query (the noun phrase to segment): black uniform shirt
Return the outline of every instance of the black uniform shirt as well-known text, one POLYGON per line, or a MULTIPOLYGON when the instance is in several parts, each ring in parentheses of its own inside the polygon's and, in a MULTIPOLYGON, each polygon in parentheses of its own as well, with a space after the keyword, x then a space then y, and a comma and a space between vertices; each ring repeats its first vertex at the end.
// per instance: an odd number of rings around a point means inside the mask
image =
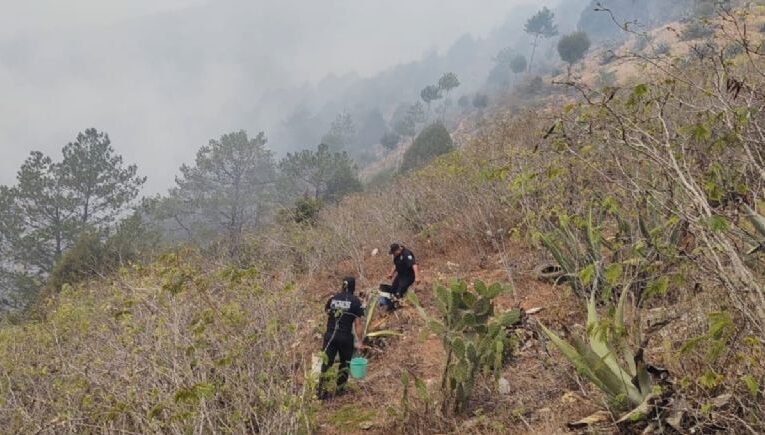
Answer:
POLYGON ((416 263, 416 260, 413 253, 407 248, 403 248, 398 256, 394 257, 394 263, 398 276, 403 280, 414 280, 414 270, 413 268, 416 263))
POLYGON ((364 316, 364 311, 361 300, 352 294, 346 292, 342 292, 335 295, 326 302, 325 309, 328 315, 327 329, 327 333, 332 333, 337 328, 338 332, 352 334, 352 326, 355 319, 364 316))

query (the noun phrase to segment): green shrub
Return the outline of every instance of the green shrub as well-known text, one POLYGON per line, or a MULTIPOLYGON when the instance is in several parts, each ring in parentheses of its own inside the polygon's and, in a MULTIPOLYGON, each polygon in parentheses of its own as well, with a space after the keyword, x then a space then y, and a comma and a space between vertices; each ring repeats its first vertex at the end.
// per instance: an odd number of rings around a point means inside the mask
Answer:
POLYGON ((442 123, 436 123, 427 127, 419 134, 410 148, 405 153, 403 157, 403 162, 401 166, 401 171, 404 172, 423 166, 438 156, 452 151, 454 147, 453 139, 442 123))
POLYGON ((93 230, 84 231, 73 247, 62 256, 56 264, 48 279, 48 285, 52 291, 57 291, 65 284, 74 284, 90 278, 107 275, 115 271, 122 265, 150 255, 157 243, 157 235, 146 229, 140 216, 136 214, 124 220, 118 225, 114 234, 110 236, 104 233, 93 230))

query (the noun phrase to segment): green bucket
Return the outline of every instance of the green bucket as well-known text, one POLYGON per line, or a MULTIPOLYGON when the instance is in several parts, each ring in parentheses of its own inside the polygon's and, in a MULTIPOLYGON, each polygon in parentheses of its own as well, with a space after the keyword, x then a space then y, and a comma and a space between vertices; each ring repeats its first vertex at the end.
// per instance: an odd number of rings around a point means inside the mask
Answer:
POLYGON ((350 372, 351 376, 355 379, 362 379, 366 376, 368 368, 368 359, 361 357, 354 357, 350 362, 350 372))

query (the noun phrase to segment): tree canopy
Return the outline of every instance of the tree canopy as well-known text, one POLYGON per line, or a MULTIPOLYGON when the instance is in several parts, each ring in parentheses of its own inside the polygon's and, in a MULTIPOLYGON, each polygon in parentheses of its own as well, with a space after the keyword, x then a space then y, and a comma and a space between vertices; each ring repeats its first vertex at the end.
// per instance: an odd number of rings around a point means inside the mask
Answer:
POLYGON ((569 70, 572 65, 583 59, 585 54, 589 50, 591 42, 588 36, 585 32, 575 32, 561 38, 558 44, 558 51, 561 59, 569 64, 569 70))
POLYGON ((251 139, 244 130, 224 135, 198 150, 194 165, 184 165, 180 167, 181 174, 176 180, 177 187, 171 192, 171 196, 177 198, 184 209, 177 211, 183 214, 178 219, 203 230, 222 232, 227 235, 233 250, 239 245, 244 231, 257 226, 265 215, 266 205, 270 200, 276 177, 276 169, 272 153, 264 147, 267 141, 263 132, 251 139))
POLYGON ((532 52, 528 64, 529 72, 531 71, 536 50, 538 46, 540 38, 550 38, 558 35, 558 30, 554 20, 556 15, 546 7, 544 7, 534 15, 528 19, 524 26, 524 32, 525 32, 533 37, 532 52))
POLYGON ((85 231, 103 232, 130 209, 146 179, 137 175, 137 166, 124 164, 123 158, 115 152, 107 135, 93 128, 78 134, 75 140, 63 147, 63 159, 59 162, 38 151, 32 152, 19 169, 14 187, 0 187, 0 218, 0 253, 4 256, 0 267, 0 280, 6 288, 17 290, 24 297, 31 296, 41 285, 56 263, 85 231))
POLYGON ((356 168, 352 160, 346 152, 332 152, 326 144, 320 144, 315 151, 311 150, 305 150, 295 153, 289 153, 279 162, 279 167, 296 194, 304 193, 309 194, 316 200, 327 201, 336 201, 348 194, 362 190, 362 185, 356 173, 356 168))
POLYGON ((440 123, 435 123, 425 128, 417 137, 412 145, 404 154, 401 169, 402 172, 406 172, 426 164, 436 157, 449 152, 453 150, 454 146, 453 140, 444 125, 440 123))

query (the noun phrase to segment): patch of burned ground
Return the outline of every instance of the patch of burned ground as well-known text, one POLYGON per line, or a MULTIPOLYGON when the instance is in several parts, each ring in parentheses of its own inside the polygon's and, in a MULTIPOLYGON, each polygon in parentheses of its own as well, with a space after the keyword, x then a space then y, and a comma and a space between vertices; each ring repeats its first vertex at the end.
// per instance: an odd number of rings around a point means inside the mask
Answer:
MULTIPOLYGON (((322 403, 318 432, 327 434, 342 433, 389 434, 394 421, 391 410, 399 410, 403 391, 401 376, 406 371, 422 379, 433 391, 437 390, 444 361, 444 352, 439 338, 424 330, 424 324, 414 308, 405 303, 403 308, 390 315, 381 314, 374 324, 374 329, 393 329, 401 332, 403 336, 385 339, 367 353, 370 360, 369 374, 364 380, 351 380, 351 391, 322 403)), ((524 337, 516 353, 502 375, 509 385, 509 394, 503 395, 486 391, 478 394, 478 406, 484 414, 481 421, 491 420, 493 426, 474 424, 475 415, 465 415, 460 433, 550 433, 565 432, 566 423, 589 415, 602 407, 599 393, 586 390, 579 384, 572 368, 555 349, 547 349, 544 343, 524 330, 524 337)), ((429 258, 420 254, 423 282, 416 291, 423 307, 431 313, 433 308, 433 293, 430 289, 435 283, 445 283, 454 278, 464 279, 471 283, 479 279, 485 282, 513 282, 513 290, 497 299, 498 311, 520 306, 524 309, 543 308, 540 312, 529 317, 530 324, 540 321, 554 328, 584 322, 581 302, 564 286, 556 286, 538 281, 532 271, 545 259, 536 254, 519 248, 518 255, 512 261, 496 256, 479 261, 459 252, 429 258)), ((386 275, 390 266, 390 256, 369 257, 365 270, 386 275)), ((313 288, 330 285, 334 277, 327 275, 314 282, 313 288)), ((316 301, 322 302, 334 292, 333 287, 317 293, 316 301)), ((314 348, 320 347, 320 334, 314 332, 314 348)))

